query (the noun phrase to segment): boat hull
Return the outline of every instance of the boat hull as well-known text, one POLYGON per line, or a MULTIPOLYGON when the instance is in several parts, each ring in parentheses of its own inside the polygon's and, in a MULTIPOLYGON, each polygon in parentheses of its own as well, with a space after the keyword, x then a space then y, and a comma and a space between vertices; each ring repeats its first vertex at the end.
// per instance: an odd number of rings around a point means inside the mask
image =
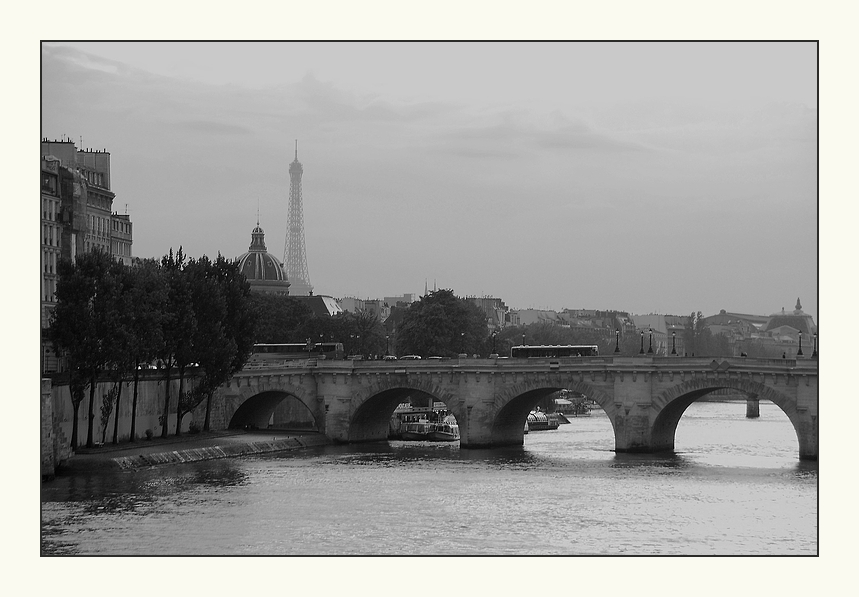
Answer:
POLYGON ((437 430, 430 433, 430 441, 435 441, 448 442, 457 441, 461 438, 458 432, 453 432, 439 431, 437 430))
POLYGON ((404 431, 401 435, 402 440, 407 441, 430 441, 430 433, 404 431))

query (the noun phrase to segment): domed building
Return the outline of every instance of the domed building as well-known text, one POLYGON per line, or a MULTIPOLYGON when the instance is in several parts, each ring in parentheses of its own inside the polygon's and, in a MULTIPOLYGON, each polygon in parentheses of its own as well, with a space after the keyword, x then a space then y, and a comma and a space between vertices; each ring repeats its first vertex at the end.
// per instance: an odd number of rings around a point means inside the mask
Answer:
POLYGON ((808 338, 813 334, 817 332, 817 327, 814 323, 813 317, 802 310, 800 300, 798 297, 794 311, 789 313, 782 309, 780 313, 775 313, 771 315, 763 331, 772 333, 783 328, 791 328, 803 334, 808 338))
POLYGON ((246 277, 250 285, 252 292, 261 292, 288 295, 290 283, 287 279, 282 263, 267 251, 264 239, 264 232, 257 221, 257 225, 252 232, 252 239, 248 252, 238 257, 239 269, 246 277))

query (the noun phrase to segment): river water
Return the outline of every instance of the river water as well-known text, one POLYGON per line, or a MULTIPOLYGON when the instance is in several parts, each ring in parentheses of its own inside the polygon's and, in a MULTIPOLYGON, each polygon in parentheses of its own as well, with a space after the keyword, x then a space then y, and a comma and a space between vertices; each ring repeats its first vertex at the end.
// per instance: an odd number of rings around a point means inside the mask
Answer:
POLYGON ((552 431, 528 433, 523 447, 488 450, 463 450, 456 444, 394 442, 351 446, 329 446, 305 451, 159 467, 137 471, 74 475, 42 484, 42 554, 164 555, 375 554, 451 555, 610 554, 816 555, 818 551, 818 464, 799 462, 797 437, 786 416, 773 404, 762 401, 760 419, 745 419, 745 403, 695 403, 686 411, 677 429, 674 455, 615 455, 610 422, 601 410, 552 431))

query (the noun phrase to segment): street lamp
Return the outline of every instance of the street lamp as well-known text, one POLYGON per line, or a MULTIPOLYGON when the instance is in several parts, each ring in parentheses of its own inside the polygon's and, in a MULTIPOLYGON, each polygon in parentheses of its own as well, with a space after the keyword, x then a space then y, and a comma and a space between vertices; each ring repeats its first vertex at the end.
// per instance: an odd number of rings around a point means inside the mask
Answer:
POLYGON ((671 354, 676 356, 676 332, 672 331, 672 350, 671 354))
POLYGON ((386 356, 389 354, 389 335, 386 335, 386 356))
POLYGON ((652 329, 650 329, 649 332, 649 345, 648 354, 652 354, 653 353, 652 342, 652 329))
POLYGON ((525 346, 525 335, 523 332, 522 337, 522 346, 525 346))
POLYGON ((493 341, 492 348, 492 354, 496 354, 496 338, 498 334, 498 330, 494 330, 492 334, 492 343, 493 341))
POLYGON ((641 345, 639 354, 644 354, 643 343, 644 334, 642 329, 642 331, 640 333, 641 345))
POLYGON ((460 354, 464 353, 464 332, 461 332, 461 335, 460 354))
POLYGON ((619 353, 620 352, 619 347, 619 330, 616 329, 616 347, 614 352, 617 353, 619 353))
POLYGON ((803 356, 802 347, 802 332, 800 329, 799 334, 799 348, 796 356, 803 356))
POLYGON ((813 337, 814 343, 814 347, 812 355, 812 358, 817 358, 818 355, 817 350, 817 333, 814 333, 813 337))

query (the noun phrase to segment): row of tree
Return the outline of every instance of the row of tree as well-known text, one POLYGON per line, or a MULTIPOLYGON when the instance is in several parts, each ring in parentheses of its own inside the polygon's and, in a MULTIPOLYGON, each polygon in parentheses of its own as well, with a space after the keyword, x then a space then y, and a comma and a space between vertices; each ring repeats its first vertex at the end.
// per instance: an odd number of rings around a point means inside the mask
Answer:
POLYGON ((204 428, 208 430, 212 396, 215 390, 244 365, 253 348, 256 313, 249 300, 250 287, 234 263, 219 255, 214 261, 205 256, 188 260, 180 248, 175 255, 172 250, 160 260, 145 260, 134 266, 125 266, 103 251, 93 251, 78 256, 75 261, 63 260, 59 263, 56 301, 48 331, 57 353, 65 358, 74 413, 71 443, 74 448, 78 445, 78 420, 79 408, 89 387, 87 447, 94 446, 95 391, 99 378, 105 376, 113 381, 113 388, 104 395, 101 409, 102 437, 104 442, 111 413, 116 412, 113 442, 118 442, 119 405, 124 380, 133 379, 133 392, 130 440, 135 441, 138 386, 141 370, 154 361, 160 362, 165 382, 164 408, 161 416, 162 436, 167 437, 171 378, 175 370, 179 377, 176 434, 181 433, 182 418, 204 401, 208 401, 204 428), (193 364, 195 384, 189 389, 185 389, 186 373, 193 364))
MULTIPOLYGON (((453 356, 460 353, 485 355, 493 353, 509 356, 512 345, 518 344, 541 345, 598 345, 601 354, 614 354, 616 346, 622 355, 635 355, 641 352, 641 335, 637 333, 615 335, 614 330, 603 328, 585 328, 567 327, 548 322, 519 326, 507 326, 489 335, 484 313, 472 302, 455 296, 452 290, 445 289, 430 293, 411 305, 406 311, 397 330, 396 344, 399 354, 416 354, 422 356, 453 356)), ((701 312, 692 312, 682 333, 686 354, 702 356, 730 356, 733 352, 727 337, 713 334, 707 329, 701 312)), ((645 337, 645 352, 649 349, 649 339, 645 337)), ((761 352, 749 347, 756 353, 761 352)))
POLYGON ((259 315, 256 331, 256 342, 261 343, 303 343, 308 341, 315 342, 343 342, 346 354, 382 354, 387 345, 385 329, 378 316, 372 313, 360 311, 356 313, 347 312, 331 316, 315 316, 310 308, 306 304, 291 297, 261 293, 252 295, 252 302, 256 311, 259 315))
POLYGON ((307 304, 286 295, 251 294, 249 284, 234 262, 219 255, 214 261, 205 256, 189 260, 180 249, 157 260, 145 260, 127 267, 100 250, 79 255, 75 261, 63 260, 58 265, 56 300, 48 331, 57 354, 64 357, 74 412, 71 445, 78 446, 80 407, 90 389, 86 447, 94 446, 96 391, 99 379, 109 378, 114 384, 101 398, 101 441, 105 443, 110 417, 114 415, 113 442, 118 444, 119 406, 125 381, 133 381, 130 440, 136 441, 138 387, 142 371, 155 362, 164 381, 163 409, 160 418, 162 438, 168 436, 168 418, 171 399, 171 378, 179 376, 175 434, 181 434, 183 418, 205 401, 206 405, 203 430, 209 430, 214 391, 245 365, 256 343, 280 343, 330 341, 343 342, 347 353, 380 354, 386 349, 385 329, 377 316, 367 313, 344 313, 333 317, 315 316, 307 304))

